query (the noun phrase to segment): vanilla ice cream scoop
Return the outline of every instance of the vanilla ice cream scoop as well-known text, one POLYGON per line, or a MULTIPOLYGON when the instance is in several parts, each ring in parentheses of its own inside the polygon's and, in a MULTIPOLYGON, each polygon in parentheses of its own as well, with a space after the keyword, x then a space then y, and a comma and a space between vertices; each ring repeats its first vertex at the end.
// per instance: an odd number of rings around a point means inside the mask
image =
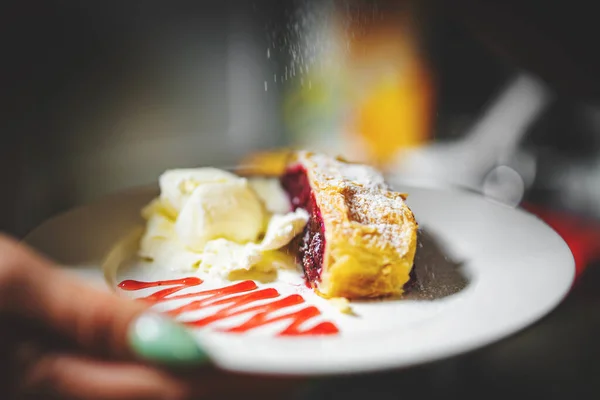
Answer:
POLYGON ((302 209, 291 211, 288 197, 277 178, 254 177, 247 179, 216 168, 171 169, 160 176, 159 183, 161 192, 159 197, 155 199, 142 210, 142 216, 147 220, 145 233, 141 239, 138 254, 146 260, 174 270, 188 271, 196 269, 214 276, 229 279, 231 274, 248 273, 270 273, 294 265, 293 257, 286 254, 285 248, 293 238, 302 232, 309 218, 308 213, 302 209))
POLYGON ((256 241, 262 232, 265 218, 265 212, 261 202, 255 193, 249 186, 247 180, 233 175, 236 179, 230 179, 219 182, 199 184, 191 193, 183 205, 175 222, 175 231, 180 241, 193 251, 202 251, 208 241, 219 238, 227 239, 237 243, 243 243, 256 241))
POLYGON ((286 192, 285 192, 278 179, 266 177, 252 177, 248 179, 249 185, 263 202, 267 211, 273 214, 285 214, 291 211, 291 207, 289 198, 286 192))
POLYGON ((227 171, 214 168, 207 167, 205 168, 183 169, 175 169, 166 171, 159 177, 160 199, 163 205, 170 210, 174 217, 180 212, 195 189, 203 184, 225 183, 235 181, 241 179, 236 175, 227 171))

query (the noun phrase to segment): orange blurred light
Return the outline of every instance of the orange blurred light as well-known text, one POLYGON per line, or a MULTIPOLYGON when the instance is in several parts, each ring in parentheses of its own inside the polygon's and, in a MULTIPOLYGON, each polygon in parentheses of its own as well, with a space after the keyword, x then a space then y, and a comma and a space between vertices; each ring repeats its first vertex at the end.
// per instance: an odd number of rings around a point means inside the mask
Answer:
POLYGON ((351 49, 351 60, 353 75, 358 86, 353 101, 352 114, 349 120, 349 141, 354 144, 355 153, 361 152, 360 157, 383 168, 394 160, 401 150, 422 144, 430 138, 433 112, 434 93, 433 78, 424 58, 418 50, 417 38, 410 23, 411 17, 409 10, 404 9, 396 13, 390 13, 383 21, 367 26, 364 35, 354 43, 351 49))

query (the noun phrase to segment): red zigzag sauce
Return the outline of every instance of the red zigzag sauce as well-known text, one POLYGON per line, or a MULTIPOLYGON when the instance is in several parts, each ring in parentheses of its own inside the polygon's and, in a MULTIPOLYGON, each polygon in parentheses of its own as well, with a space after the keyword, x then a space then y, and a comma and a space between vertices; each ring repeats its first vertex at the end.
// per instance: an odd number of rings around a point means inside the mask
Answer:
POLYGON ((259 290, 255 282, 250 280, 244 281, 225 287, 185 294, 175 294, 185 289, 201 285, 203 281, 196 277, 189 277, 180 279, 147 282, 132 280, 125 280, 117 286, 124 291, 135 291, 149 288, 169 286, 140 299, 154 304, 160 302, 179 299, 194 298, 190 303, 166 312, 174 317, 186 312, 195 311, 211 306, 222 306, 213 314, 196 320, 184 322, 190 327, 203 327, 215 322, 247 313, 252 315, 247 321, 231 328, 221 330, 226 332, 241 333, 272 323, 285 320, 290 321, 289 325, 278 333, 279 336, 299 336, 334 335, 339 333, 337 326, 330 322, 322 322, 309 328, 301 328, 304 323, 322 314, 316 306, 308 306, 296 311, 273 316, 274 312, 293 306, 305 303, 304 297, 294 293, 283 298, 275 288, 264 288, 259 290), (274 301, 264 304, 251 305, 266 299, 274 299, 274 301))

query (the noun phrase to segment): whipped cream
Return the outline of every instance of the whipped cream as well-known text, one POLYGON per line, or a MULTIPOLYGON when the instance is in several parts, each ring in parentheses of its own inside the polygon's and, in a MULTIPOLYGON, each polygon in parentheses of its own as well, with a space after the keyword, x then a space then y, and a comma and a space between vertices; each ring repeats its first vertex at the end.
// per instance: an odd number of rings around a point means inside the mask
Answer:
POLYGON ((263 251, 268 250, 275 250, 283 247, 290 243, 293 238, 302 232, 308 221, 309 215, 306 210, 299 208, 296 211, 281 215, 276 214, 272 216, 269 222, 266 233, 260 246, 263 251))
POLYGON ((243 270, 248 271, 262 260, 262 253, 257 245, 251 244, 242 245, 225 239, 217 239, 208 242, 202 254, 202 258, 200 266, 204 271, 208 272, 212 275, 218 275, 226 279, 233 271, 238 271, 243 270))
POLYGON ((159 179, 160 196, 145 207, 142 213, 147 222, 145 232, 140 243, 139 256, 174 270, 197 270, 227 279, 245 272, 270 273, 294 263, 285 253, 284 248, 304 229, 309 217, 307 212, 301 209, 291 212, 288 198, 276 178, 257 178, 245 179, 229 172, 213 168, 167 170, 159 179))

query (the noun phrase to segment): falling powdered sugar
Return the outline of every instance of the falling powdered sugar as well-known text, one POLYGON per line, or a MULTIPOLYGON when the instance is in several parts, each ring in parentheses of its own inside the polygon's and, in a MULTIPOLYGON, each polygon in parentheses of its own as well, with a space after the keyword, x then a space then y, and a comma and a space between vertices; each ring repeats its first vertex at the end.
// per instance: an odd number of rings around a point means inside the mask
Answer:
MULTIPOLYGON (((341 69, 339 54, 348 54, 352 42, 364 33, 361 27, 367 26, 367 20, 376 20, 382 16, 376 1, 360 0, 327 1, 311 0, 294 0, 291 7, 285 9, 285 21, 282 28, 267 28, 267 36, 268 44, 266 52, 267 58, 280 65, 282 70, 275 72, 282 76, 279 82, 285 82, 308 74, 314 68, 324 68, 333 66, 341 69)), ((313 83, 309 82, 307 86, 311 87, 313 83)))

